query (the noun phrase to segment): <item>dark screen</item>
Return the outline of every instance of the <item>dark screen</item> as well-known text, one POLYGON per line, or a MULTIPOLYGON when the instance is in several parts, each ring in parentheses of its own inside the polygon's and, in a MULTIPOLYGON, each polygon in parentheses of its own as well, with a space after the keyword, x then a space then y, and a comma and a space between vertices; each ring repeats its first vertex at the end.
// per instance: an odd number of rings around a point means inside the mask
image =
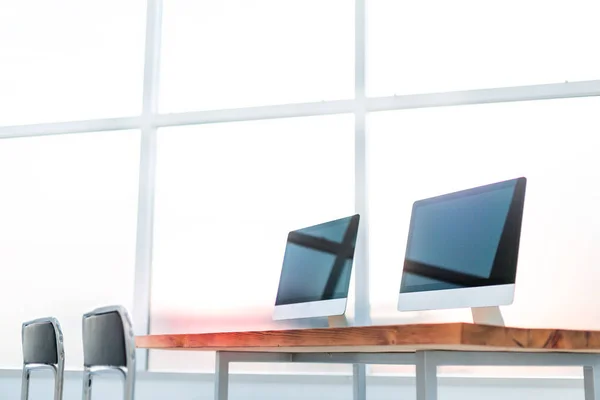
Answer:
POLYGON ((349 217, 289 232, 276 301, 276 305, 291 304, 343 298, 348 297, 348 292, 358 228, 359 215, 349 217))
POLYGON ((419 201, 414 204, 413 209, 400 292, 412 292, 515 283, 517 260, 526 181, 525 177, 419 201))

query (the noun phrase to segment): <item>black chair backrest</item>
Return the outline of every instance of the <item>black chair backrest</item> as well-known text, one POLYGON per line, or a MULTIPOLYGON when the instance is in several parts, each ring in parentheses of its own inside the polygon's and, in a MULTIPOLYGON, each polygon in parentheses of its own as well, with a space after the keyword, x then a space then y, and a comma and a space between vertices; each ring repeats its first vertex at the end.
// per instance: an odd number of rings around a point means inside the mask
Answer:
POLYGON ((127 351, 125 341, 124 325, 120 315, 117 311, 111 311, 106 313, 91 315, 84 318, 83 325, 84 363, 85 367, 101 366, 127 367, 127 351))
POLYGON ((22 337, 24 364, 58 364, 58 354, 56 332, 52 323, 48 321, 42 322, 34 322, 23 326, 22 337))

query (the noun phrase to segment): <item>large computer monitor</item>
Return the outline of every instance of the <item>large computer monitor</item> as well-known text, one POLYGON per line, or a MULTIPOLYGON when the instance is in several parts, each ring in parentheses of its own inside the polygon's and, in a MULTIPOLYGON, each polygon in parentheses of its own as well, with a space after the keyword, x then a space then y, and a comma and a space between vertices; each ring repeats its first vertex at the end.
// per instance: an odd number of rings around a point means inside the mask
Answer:
POLYGON ((352 216, 293 231, 289 232, 283 262, 273 316, 273 320, 295 319, 299 318, 340 316, 345 313, 359 222, 359 214, 352 216))
POLYGON ((458 308, 478 308, 512 304, 513 300, 526 185, 524 177, 417 201, 413 205, 402 276, 398 307, 399 311, 407 311, 458 308))

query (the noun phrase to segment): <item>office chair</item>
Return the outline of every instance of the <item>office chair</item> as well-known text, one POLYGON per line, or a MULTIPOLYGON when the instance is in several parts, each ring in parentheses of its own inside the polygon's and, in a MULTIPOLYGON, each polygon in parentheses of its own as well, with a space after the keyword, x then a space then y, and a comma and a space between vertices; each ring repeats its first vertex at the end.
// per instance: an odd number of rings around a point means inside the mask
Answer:
POLYGON ((135 348, 134 335, 130 318, 126 309, 120 306, 110 306, 97 309, 85 314, 82 321, 83 333, 84 366, 83 383, 83 400, 91 400, 92 382, 92 377, 99 373, 115 371, 120 373, 124 380, 124 400, 134 400, 135 372, 135 348))
POLYGON ((64 370, 64 357, 63 336, 59 322, 54 318, 40 318, 22 324, 23 369, 22 374, 21 400, 27 400, 29 396, 29 386, 31 371, 42 369, 53 369, 55 381, 54 392, 54 400, 62 400, 63 394, 64 370))

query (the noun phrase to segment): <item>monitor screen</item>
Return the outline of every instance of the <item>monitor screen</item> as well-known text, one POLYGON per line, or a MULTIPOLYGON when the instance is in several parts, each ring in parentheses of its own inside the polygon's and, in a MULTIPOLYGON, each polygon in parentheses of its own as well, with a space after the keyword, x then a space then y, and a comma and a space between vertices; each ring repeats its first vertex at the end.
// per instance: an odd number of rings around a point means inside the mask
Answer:
POLYGON ((291 304, 346 298, 348 295, 354 252, 358 231, 359 215, 344 218, 290 232, 287 241, 275 306, 291 304))
POLYGON ((515 280, 526 181, 524 177, 436 197, 415 202, 413 206, 400 292, 405 293, 483 286, 513 284, 515 280))

